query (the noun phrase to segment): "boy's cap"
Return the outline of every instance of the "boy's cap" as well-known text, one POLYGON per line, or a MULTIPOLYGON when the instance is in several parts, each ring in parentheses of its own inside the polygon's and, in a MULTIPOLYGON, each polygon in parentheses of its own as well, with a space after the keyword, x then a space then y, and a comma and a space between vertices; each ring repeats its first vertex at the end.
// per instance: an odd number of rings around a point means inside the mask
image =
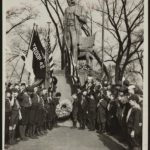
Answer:
POLYGON ((136 101, 138 104, 139 100, 139 97, 135 94, 131 95, 129 98, 129 100, 136 101))
POLYGON ((16 82, 14 86, 19 86, 18 82, 17 84, 16 82))
POLYGON ((56 93, 55 97, 56 96, 57 97, 61 97, 61 93, 60 92, 56 93))
POLYGON ((26 84, 25 83, 21 83, 21 86, 26 86, 26 84))
POLYGON ((124 80, 123 83, 123 85, 128 86, 130 85, 128 84, 130 84, 128 80, 124 80))
POLYGON ((32 87, 27 87, 26 90, 28 92, 34 92, 34 88, 32 87))
POLYGON ((7 93, 11 93, 13 92, 9 89, 8 89, 4 92, 7 93))

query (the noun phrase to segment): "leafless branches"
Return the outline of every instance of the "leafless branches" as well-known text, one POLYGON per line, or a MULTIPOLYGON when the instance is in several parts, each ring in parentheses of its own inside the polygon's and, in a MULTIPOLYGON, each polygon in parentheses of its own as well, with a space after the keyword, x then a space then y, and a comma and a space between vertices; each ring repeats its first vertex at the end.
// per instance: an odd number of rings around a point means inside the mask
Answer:
POLYGON ((116 63, 116 81, 122 79, 125 70, 128 64, 129 64, 137 60, 142 60, 143 56, 136 56, 144 41, 143 34, 140 33, 140 26, 142 25, 143 21, 144 5, 143 0, 139 0, 139 2, 134 3, 130 2, 131 6, 129 10, 129 4, 128 0, 120 0, 122 1, 115 0, 111 1, 105 0, 106 8, 106 13, 110 24, 108 25, 111 27, 105 27, 106 30, 110 32, 116 40, 118 44, 118 53, 114 61, 114 56, 109 52, 111 51, 104 52, 110 57, 112 61, 116 63), (121 27, 125 29, 125 31, 123 34, 120 30, 121 27), (135 37, 134 32, 138 33, 135 37))
POLYGON ((6 34, 10 33, 12 30, 21 25, 27 21, 33 19, 37 16, 36 13, 32 12, 32 7, 26 6, 23 7, 19 9, 17 8, 13 8, 7 11, 6 14, 6 19, 9 24, 10 22, 10 27, 6 32, 6 34))

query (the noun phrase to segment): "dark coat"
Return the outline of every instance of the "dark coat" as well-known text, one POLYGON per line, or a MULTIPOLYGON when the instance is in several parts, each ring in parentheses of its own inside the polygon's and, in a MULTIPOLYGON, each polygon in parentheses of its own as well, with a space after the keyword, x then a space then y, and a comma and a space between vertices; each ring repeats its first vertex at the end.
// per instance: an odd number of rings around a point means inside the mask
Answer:
POLYGON ((130 131, 134 130, 136 135, 139 134, 141 128, 140 123, 142 123, 141 116, 141 110, 137 108, 132 108, 132 110, 127 122, 126 121, 127 125, 128 131, 130 131))
POLYGON ((5 100, 5 112, 11 112, 12 108, 10 104, 10 100, 11 99, 7 98, 5 100))
POLYGON ((96 101, 97 100, 88 98, 87 104, 88 116, 89 118, 93 117, 92 118, 96 119, 96 107, 97 109, 96 101))
POLYGON ((55 105, 52 99, 49 100, 48 114, 47 116, 49 117, 47 117, 49 121, 52 121, 55 115, 56 115, 55 112, 55 105))
POLYGON ((78 111, 78 102, 79 104, 78 100, 75 100, 73 103, 73 108, 72 113, 76 115, 77 115, 78 111))
POLYGON ((52 117, 53 119, 57 117, 56 112, 56 107, 59 103, 59 99, 56 97, 54 97, 50 103, 51 103, 50 106, 51 104, 52 112, 52 117))
POLYGON ((134 147, 139 147, 141 145, 142 139, 142 134, 140 133, 142 133, 141 129, 142 131, 142 126, 140 124, 142 123, 141 116, 141 110, 137 108, 132 108, 131 113, 129 117, 127 123, 126 121, 127 125, 127 130, 128 136, 127 141, 128 139, 129 146, 133 148, 134 147), (132 131, 136 132, 134 134, 134 138, 131 137, 131 133, 132 131))
POLYGON ((86 99, 82 101, 82 98, 79 102, 79 106, 78 104, 79 108, 78 113, 78 117, 81 122, 82 119, 86 119, 86 115, 87 117, 86 113, 88 109, 88 107, 87 98, 84 98, 86 99))
POLYGON ((12 110, 10 120, 10 126, 16 125, 18 123, 19 119, 19 114, 20 106, 18 101, 19 100, 15 98, 14 103, 13 107, 12 105, 12 110))
POLYGON ((110 117, 116 117, 117 107, 116 101, 110 101, 108 104, 107 109, 109 105, 108 114, 107 112, 109 118, 110 117))
POLYGON ((105 123, 106 122, 106 118, 107 104, 108 104, 106 100, 104 99, 99 103, 97 111, 97 122, 100 123, 105 123))
POLYGON ((79 102, 77 98, 75 101, 74 99, 73 106, 72 115, 72 119, 75 121, 77 121, 78 113, 78 109, 79 103, 78 105, 79 102))
POLYGON ((117 133, 118 129, 118 123, 116 115, 117 109, 117 105, 116 101, 111 101, 108 103, 107 110, 107 130, 108 130, 112 133, 117 133))
POLYGON ((31 97, 32 105, 30 111, 29 118, 29 122, 32 126, 33 125, 38 123, 38 118, 39 118, 37 114, 38 114, 39 107, 38 96, 37 94, 33 94, 31 97))
POLYGON ((126 128, 126 118, 128 111, 130 108, 130 107, 129 103, 125 104, 120 104, 118 103, 116 115, 118 119, 119 123, 120 124, 122 128, 126 128))
POLYGON ((21 107, 30 107, 31 104, 30 104, 29 100, 30 96, 25 94, 23 92, 18 95, 18 100, 21 107))

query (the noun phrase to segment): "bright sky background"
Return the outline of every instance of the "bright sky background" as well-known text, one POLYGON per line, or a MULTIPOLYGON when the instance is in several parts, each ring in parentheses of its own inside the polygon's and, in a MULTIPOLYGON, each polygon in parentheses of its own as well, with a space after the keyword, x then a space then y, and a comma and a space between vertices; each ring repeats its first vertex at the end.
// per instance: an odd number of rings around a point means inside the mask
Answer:
MULTIPOLYGON (((14 7, 17 8, 15 7, 19 7, 23 4, 29 5, 34 7, 33 8, 39 11, 40 13, 40 17, 36 19, 36 23, 43 26, 45 23, 46 22, 49 20, 49 17, 47 13, 45 8, 42 3, 41 0, 3 0, 4 6, 5 11, 6 11, 14 7)), ((84 8, 88 11, 89 11, 88 5, 90 7, 97 6, 98 4, 98 0, 79 0, 81 5, 85 7, 84 8)), ((64 2, 65 4, 67 0, 61 0, 60 3, 64 5, 64 2)))
MULTIPOLYGON (((34 10, 38 10, 39 12, 38 16, 35 20, 31 20, 26 23, 28 27, 32 29, 33 23, 35 22, 39 27, 43 27, 47 28, 47 22, 51 20, 50 19, 46 10, 44 6, 41 1, 42 0, 3 0, 4 10, 4 12, 14 7, 15 8, 19 7, 18 8, 22 5, 28 5, 32 6, 34 10)), ((98 7, 99 5, 98 0, 80 0, 81 3, 80 3, 87 11, 91 10, 88 8, 93 7, 98 7)), ((101 28, 99 28, 99 31, 97 36, 98 40, 97 42, 99 45, 97 46, 101 46, 101 28)), ((101 14, 93 13, 92 11, 94 18, 94 20, 101 21, 101 14)), ((59 51, 55 51, 58 52, 54 55, 55 59, 59 60, 60 56, 59 51)), ((61 4, 63 7, 63 8, 67 7, 63 4, 66 3, 66 0, 60 0, 61 4)), ((109 40, 109 42, 113 43, 113 38, 111 39, 108 37, 110 36, 105 34, 105 39, 109 38, 109 40)), ((94 27, 94 32, 98 29, 94 27)), ((7 43, 7 47, 9 44, 9 40, 7 43)), ((99 0, 101 1, 103 0, 99 0)), ((136 0, 135 1, 136 3, 136 0)))

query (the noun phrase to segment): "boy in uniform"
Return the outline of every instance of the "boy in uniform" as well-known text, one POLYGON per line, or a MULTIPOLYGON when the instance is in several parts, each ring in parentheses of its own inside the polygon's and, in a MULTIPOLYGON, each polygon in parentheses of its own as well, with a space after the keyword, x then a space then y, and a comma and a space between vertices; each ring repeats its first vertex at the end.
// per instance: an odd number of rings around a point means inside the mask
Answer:
POLYGON ((19 128, 21 140, 25 140, 24 141, 28 139, 25 137, 25 134, 26 128, 29 123, 29 118, 30 108, 32 104, 31 99, 28 93, 28 89, 29 88, 25 89, 22 91, 21 92, 18 96, 19 103, 21 107, 22 119, 20 122, 19 128))
MULTIPOLYGON (((4 93, 6 93, 5 104, 5 144, 8 144, 9 140, 9 129, 10 119, 12 108, 10 101, 11 101, 11 92, 12 91, 8 90, 4 93)), ((7 146, 8 145, 5 145, 5 149, 7 146)))
POLYGON ((18 90, 14 88, 12 90, 12 97, 11 101, 12 111, 10 119, 9 131, 9 135, 10 145, 14 144, 16 143, 15 138, 16 125, 18 124, 18 121, 22 119, 21 110, 20 112, 20 107, 17 96, 18 96, 18 90))
POLYGON ((30 124, 29 129, 29 137, 34 138, 32 139, 37 139, 36 134, 35 136, 35 131, 37 126, 38 118, 38 113, 40 98, 37 93, 38 89, 37 87, 32 88, 31 86, 30 89, 29 89, 32 94, 30 95, 31 97, 32 105, 30 110, 29 119, 29 126, 30 124))

